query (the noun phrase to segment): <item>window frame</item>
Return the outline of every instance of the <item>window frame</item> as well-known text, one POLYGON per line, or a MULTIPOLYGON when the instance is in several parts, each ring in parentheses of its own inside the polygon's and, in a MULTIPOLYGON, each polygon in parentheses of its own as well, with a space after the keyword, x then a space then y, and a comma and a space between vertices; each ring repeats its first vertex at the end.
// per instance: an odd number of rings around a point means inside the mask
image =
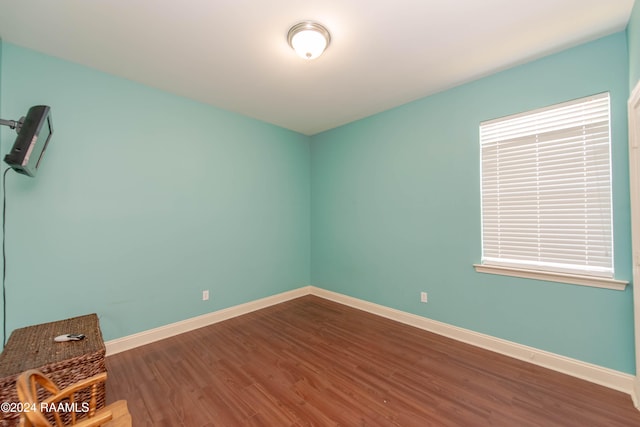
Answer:
MULTIPOLYGON (((556 113, 560 114, 561 108, 573 105, 583 105, 594 99, 599 100, 607 99, 607 110, 608 114, 607 123, 609 136, 607 140, 609 153, 608 160, 608 178, 610 183, 609 198, 613 197, 612 180, 611 135, 610 94, 605 92, 521 113, 482 122, 479 127, 481 204, 482 263, 473 265, 477 272, 519 277, 540 280, 621 290, 625 289, 628 282, 615 279, 613 275, 614 269, 613 240, 613 207, 611 202, 608 208, 610 220, 610 275, 599 273, 595 271, 589 272, 589 261, 585 262, 583 271, 573 271, 546 267, 560 260, 555 259, 530 263, 526 261, 526 256, 519 261, 517 256, 511 259, 507 254, 506 263, 502 262, 494 253, 487 257, 485 253, 491 243, 500 242, 502 237, 496 237, 491 232, 485 229, 485 213, 499 213, 501 209, 509 209, 501 207, 485 211, 485 204, 492 200, 490 195, 484 195, 485 184, 490 183, 497 175, 488 176, 483 169, 483 164, 486 160, 483 155, 483 147, 489 147, 503 141, 515 141, 511 135, 492 140, 482 133, 495 125, 507 125, 507 132, 513 132, 512 124, 524 127, 530 125, 517 122, 523 120, 527 122, 553 111, 550 121, 555 122, 556 113), (486 234, 490 236, 488 247, 485 241, 486 234), (488 263, 485 257, 493 259, 488 263)), ((557 130, 530 131, 528 136, 516 135, 517 138, 536 140, 541 135, 544 139, 550 135, 554 137, 557 130)), ((575 122, 571 126, 563 124, 559 127, 561 133, 576 126, 575 122)), ((518 155, 523 155, 516 150, 526 151, 530 149, 521 144, 515 151, 518 155)), ((500 191, 494 193, 500 198, 500 191)), ((516 128, 516 132, 520 132, 520 128, 516 128)), ((555 173, 562 169, 554 169, 555 173)), ((539 146, 535 146, 536 153, 539 146)), ((516 233, 521 233, 519 228, 516 233)), ((512 176, 518 176, 519 172, 512 176)))

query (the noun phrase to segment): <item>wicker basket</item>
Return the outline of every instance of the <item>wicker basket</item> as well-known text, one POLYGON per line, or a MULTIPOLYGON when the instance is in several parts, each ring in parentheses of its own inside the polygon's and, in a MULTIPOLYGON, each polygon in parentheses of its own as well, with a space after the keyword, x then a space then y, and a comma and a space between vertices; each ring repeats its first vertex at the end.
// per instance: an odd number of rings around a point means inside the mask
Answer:
MULTIPOLYGON (((105 348, 96 313, 74 318, 17 329, 12 333, 0 357, 0 402, 18 402, 15 384, 18 375, 28 369, 38 369, 51 378, 60 389, 84 379, 106 371, 105 362, 105 348), (81 333, 87 336, 83 340, 58 343, 53 341, 53 337, 68 333, 81 333)), ((18 425, 19 413, 0 412, 0 427, 18 425)), ((105 388, 103 383, 98 390, 98 409, 105 406, 105 388)), ((82 394, 78 394, 78 402, 84 401, 82 394)))

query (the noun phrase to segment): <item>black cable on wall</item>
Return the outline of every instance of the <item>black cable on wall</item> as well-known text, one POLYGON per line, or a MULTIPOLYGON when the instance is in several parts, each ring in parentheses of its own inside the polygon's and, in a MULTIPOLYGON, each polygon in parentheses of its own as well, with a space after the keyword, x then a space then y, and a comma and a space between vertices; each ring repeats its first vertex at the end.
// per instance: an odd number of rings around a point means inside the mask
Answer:
POLYGON ((6 176, 8 172, 12 168, 8 168, 4 170, 2 182, 3 192, 2 226, 2 253, 3 263, 2 286, 2 290, 3 322, 3 348, 6 343, 7 338, 7 334, 6 332, 7 328, 6 324, 7 319, 6 310, 7 312, 6 297, 6 271, 7 269, 5 245, 6 223, 6 176))

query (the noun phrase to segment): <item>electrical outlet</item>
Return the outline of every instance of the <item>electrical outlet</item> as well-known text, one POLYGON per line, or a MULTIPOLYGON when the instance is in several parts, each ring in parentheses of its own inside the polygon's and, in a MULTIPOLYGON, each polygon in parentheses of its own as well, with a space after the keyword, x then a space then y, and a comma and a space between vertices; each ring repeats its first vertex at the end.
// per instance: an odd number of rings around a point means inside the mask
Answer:
POLYGON ((202 300, 205 301, 209 300, 209 290, 203 290, 202 295, 202 300))
POLYGON ((420 295, 420 301, 423 303, 427 303, 428 301, 428 297, 427 292, 421 292, 420 295))

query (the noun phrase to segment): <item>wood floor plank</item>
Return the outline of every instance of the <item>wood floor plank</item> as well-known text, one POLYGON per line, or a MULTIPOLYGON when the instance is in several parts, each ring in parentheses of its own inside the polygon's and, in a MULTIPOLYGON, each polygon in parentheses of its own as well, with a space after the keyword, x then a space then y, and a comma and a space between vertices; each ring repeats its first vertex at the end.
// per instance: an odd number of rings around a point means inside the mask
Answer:
POLYGON ((127 399, 135 426, 186 426, 190 427, 233 426, 543 426, 640 426, 640 411, 634 408, 628 395, 600 386, 313 296, 306 296, 161 341, 108 357, 107 401, 127 399))

